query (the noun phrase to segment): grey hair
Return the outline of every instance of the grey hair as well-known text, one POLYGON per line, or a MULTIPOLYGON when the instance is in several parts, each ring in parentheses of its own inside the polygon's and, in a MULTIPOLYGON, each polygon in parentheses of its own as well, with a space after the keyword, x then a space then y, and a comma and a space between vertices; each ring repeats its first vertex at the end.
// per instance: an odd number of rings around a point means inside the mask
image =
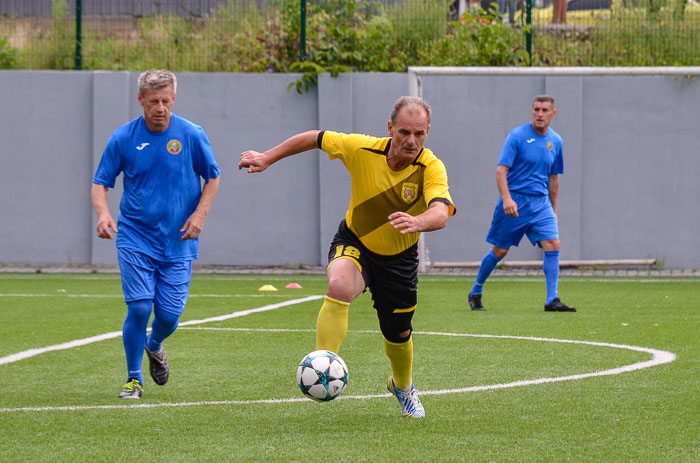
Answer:
POLYGON ((552 106, 552 108, 556 108, 555 98, 545 94, 540 94, 542 95, 537 95, 533 97, 531 105, 531 108, 535 106, 533 105, 538 102, 543 103, 550 103, 552 106))
POLYGON ((146 89, 162 89, 168 87, 173 87, 173 93, 177 93, 177 80, 175 75, 171 71, 165 70, 156 70, 152 69, 141 73, 138 78, 138 90, 139 94, 143 94, 146 89))
POLYGON ((401 96, 395 103, 391 115, 391 121, 393 125, 397 116, 401 109, 405 107, 412 106, 417 106, 421 108, 425 111, 428 120, 428 124, 430 124, 432 111, 430 105, 420 97, 408 96, 401 96))

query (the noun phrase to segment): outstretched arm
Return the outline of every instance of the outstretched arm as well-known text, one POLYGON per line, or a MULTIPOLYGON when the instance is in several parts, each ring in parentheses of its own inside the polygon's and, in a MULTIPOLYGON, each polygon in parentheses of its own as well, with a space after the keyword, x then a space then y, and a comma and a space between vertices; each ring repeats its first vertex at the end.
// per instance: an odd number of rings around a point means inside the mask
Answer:
POLYGON ((241 154, 238 166, 239 169, 247 168, 248 173, 262 172, 268 167, 279 160, 292 155, 313 149, 318 148, 317 141, 320 130, 312 130, 297 134, 289 138, 280 144, 262 153, 251 150, 245 151, 241 154))

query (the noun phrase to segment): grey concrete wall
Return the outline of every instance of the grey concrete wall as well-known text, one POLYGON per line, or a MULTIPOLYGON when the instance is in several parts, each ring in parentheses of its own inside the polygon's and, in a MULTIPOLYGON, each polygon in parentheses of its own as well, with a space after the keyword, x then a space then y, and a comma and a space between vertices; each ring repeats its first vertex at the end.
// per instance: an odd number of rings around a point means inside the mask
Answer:
POLYGON ((93 175, 91 161, 93 118, 93 74, 50 72, 20 72, 0 72, 0 237, 0 262, 20 262, 33 263, 54 262, 79 264, 89 262, 92 225, 92 216, 90 212, 89 186, 93 175))
MULTIPOLYGON (((551 94, 557 101, 558 113, 551 126, 562 135, 564 142, 565 173, 560 179, 559 213, 563 260, 654 258, 670 268, 699 268, 700 248, 694 241, 700 222, 699 196, 700 152, 700 86, 696 67, 692 78, 648 70, 649 74, 634 75, 629 71, 589 72, 566 68, 562 74, 539 72, 508 75, 508 70, 500 69, 500 73, 480 72, 469 76, 431 75, 422 77, 422 95, 433 105, 434 117, 428 143, 447 164, 453 198, 462 213, 452 219, 445 230, 425 236, 433 261, 479 260, 489 247, 484 241, 498 193, 495 184, 496 161, 509 129, 529 120, 530 97, 539 93, 551 94)), ((508 255, 511 260, 541 259, 541 251, 525 239, 508 255)))
MULTIPOLYGON (((700 268, 700 251, 694 239, 700 226, 698 209, 700 162, 698 150, 700 81, 669 76, 549 75, 423 76, 421 91, 433 108, 433 121, 427 144, 446 164, 457 212, 446 229, 424 235, 433 261, 479 261, 488 248, 484 240, 496 200, 495 165, 506 134, 513 127, 529 120, 530 100, 533 94, 547 92, 558 100, 558 114, 551 125, 564 137, 565 173, 561 178, 560 211, 563 259, 658 258, 669 268, 700 268)), ((317 88, 304 95, 286 91, 287 85, 299 76, 280 74, 214 74, 180 73, 175 112, 205 127, 222 170, 221 188, 202 232, 199 265, 325 265, 328 244, 349 203, 349 176, 341 164, 318 150, 283 160, 262 174, 250 175, 236 169, 239 154, 246 149, 265 150, 297 132, 318 128, 385 136, 391 106, 398 96, 409 93, 408 74, 348 74, 335 78, 322 74, 317 88)), ((0 245, 0 264, 115 264, 114 242, 97 239, 89 192, 92 176, 108 138, 115 128, 142 113, 136 98, 136 73, 0 71, 0 245)), ((510 255, 511 260, 539 258, 541 254, 525 240, 510 255)), ((117 217, 121 181, 109 195, 111 211, 117 217)))
POLYGON ((672 78, 637 77, 633 81, 620 77, 594 77, 586 80, 583 89, 584 99, 581 111, 587 115, 583 123, 584 138, 582 145, 584 155, 581 164, 581 176, 585 180, 581 192, 581 255, 597 255, 604 257, 646 254, 664 261, 671 267, 697 268, 700 261, 700 246, 697 241, 700 219, 698 201, 700 194, 700 82, 672 78), (630 96, 627 89, 631 83, 638 90, 630 96), (599 117, 614 111, 615 117, 599 117))

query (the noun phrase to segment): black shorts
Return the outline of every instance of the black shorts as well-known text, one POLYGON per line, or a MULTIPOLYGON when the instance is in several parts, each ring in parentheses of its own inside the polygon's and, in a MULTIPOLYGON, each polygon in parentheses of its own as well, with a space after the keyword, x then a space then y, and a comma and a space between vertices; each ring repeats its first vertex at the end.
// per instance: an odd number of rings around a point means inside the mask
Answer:
POLYGON ((394 336, 388 336, 389 333, 397 333, 412 329, 411 320, 417 304, 418 268, 418 254, 416 245, 398 254, 390 256, 379 255, 367 249, 348 227, 344 219, 339 225, 338 230, 331 243, 328 259, 329 264, 340 258, 348 258, 354 261, 362 273, 366 285, 370 290, 378 316, 382 333, 391 341, 394 336))

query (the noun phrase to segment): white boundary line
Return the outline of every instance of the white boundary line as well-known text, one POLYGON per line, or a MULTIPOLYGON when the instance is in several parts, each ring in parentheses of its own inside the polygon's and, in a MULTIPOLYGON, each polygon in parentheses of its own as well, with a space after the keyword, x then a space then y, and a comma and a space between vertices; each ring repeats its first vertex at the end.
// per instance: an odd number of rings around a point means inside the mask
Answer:
MULTIPOLYGON (((676 359, 676 355, 670 352, 637 346, 610 343, 549 338, 521 336, 457 333, 429 332, 414 331, 418 335, 502 339, 534 341, 539 342, 551 342, 569 344, 576 344, 621 349, 647 353, 653 356, 651 360, 636 363, 602 371, 558 377, 542 378, 490 385, 476 386, 461 388, 430 391, 421 391, 421 395, 438 395, 452 393, 481 391, 540 384, 575 380, 593 377, 615 375, 647 368, 672 362, 676 359)), ((234 328, 203 328, 190 328, 198 330, 237 331, 291 332, 312 332, 315 330, 293 329, 256 329, 234 328)), ((383 395, 361 396, 350 396, 342 398, 363 398, 392 396, 384 393, 383 395)), ((369 333, 378 334, 378 331, 351 331, 357 333, 369 333)))
POLYGON ((421 391, 425 395, 433 395, 462 392, 470 392, 499 389, 567 381, 576 380, 593 377, 615 375, 639 370, 672 362, 676 359, 676 355, 671 352, 637 346, 598 342, 572 340, 548 338, 501 335, 455 334, 431 332, 423 332, 424 335, 437 335, 463 337, 506 339, 575 344, 630 350, 647 353, 653 356, 651 360, 636 363, 602 371, 558 377, 542 378, 497 384, 435 391, 421 391))
MULTIPOLYGON (((671 352, 637 346, 598 342, 522 336, 478 334, 430 332, 416 332, 418 335, 504 339, 575 344, 630 350, 650 354, 653 359, 602 371, 557 377, 539 378, 537 379, 451 389, 421 391, 421 395, 439 395, 502 389, 583 379, 591 377, 617 375, 673 362, 677 356, 671 352)), ((232 405, 274 404, 304 402, 311 400, 306 398, 235 400, 123 405, 104 405, 41 407, 0 408, 0 413, 16 412, 65 411, 111 409, 205 406, 232 405)), ((48 352, 67 349, 121 336, 121 332, 113 332, 38 349, 32 349, 0 358, 0 365, 11 363, 48 352)), ((322 294, 292 300, 248 310, 240 311, 221 316, 183 322, 180 326, 198 325, 215 321, 221 321, 276 309, 287 306, 323 298, 322 294)), ((214 330, 281 332, 309 332, 315 330, 218 328, 205 328, 194 329, 214 330)), ((369 399, 391 397, 389 393, 370 395, 342 396, 337 400, 346 400, 369 399)), ((378 333, 375 331, 356 331, 360 333, 378 333)))
MULTIPOLYGON (((55 293, 0 293, 0 297, 52 297, 63 296, 69 298, 124 298, 123 294, 116 294, 112 295, 106 294, 73 294, 61 292, 55 293)), ((289 296, 282 294, 227 294, 192 294, 187 296, 190 298, 265 298, 263 297, 283 298, 289 296)))
MULTIPOLYGON (((560 280, 569 283, 628 283, 689 283, 698 284, 699 277, 672 277, 618 276, 601 277, 597 276, 560 276, 560 280)), ((58 291, 54 293, 0 293, 0 298, 6 297, 13 298, 55 297, 60 296, 68 298, 123 298, 123 294, 75 294, 58 291)), ((266 293, 268 294, 190 294, 187 298, 278 298, 289 297, 285 294, 266 293)), ((440 281, 455 282, 473 279, 475 275, 432 275, 426 274, 421 276, 420 281, 440 281)), ((541 284, 541 276, 507 276, 493 275, 492 280, 499 282, 530 282, 541 284)), ((230 278, 223 277, 215 279, 223 281, 235 281, 240 279, 234 276, 230 278)))
MULTIPOLYGON (((626 281, 647 283, 684 282, 691 282, 696 283, 700 278, 700 273, 693 275, 658 275, 659 271, 653 271, 657 274, 622 275, 580 274, 573 275, 569 274, 560 274, 560 280, 587 282, 591 281, 617 283, 626 281)), ((281 281, 295 280, 294 276, 280 277, 274 275, 254 276, 255 278, 233 274, 229 276, 220 274, 216 276, 204 275, 208 281, 250 281, 254 280, 281 281)), ((429 279, 445 279, 449 278, 472 279, 476 276, 476 269, 470 273, 425 273, 420 276, 420 280, 429 279)), ((493 274, 490 278, 498 279, 500 281, 524 281, 528 278, 541 278, 542 274, 536 275, 510 275, 493 274)), ((108 280, 107 278, 93 277, 85 277, 74 275, 69 275, 71 281, 85 281, 108 280)), ((36 278, 34 276, 12 275, 12 278, 6 278, 0 273, 0 280, 19 280, 36 278)), ((303 275, 305 279, 311 281, 321 280, 326 281, 325 273, 316 275, 303 275)), ((30 293, 0 293, 0 296, 9 296, 18 297, 35 295, 30 293)), ((223 295, 218 297, 263 297, 267 295, 240 294, 242 295, 223 295)), ((86 295, 86 297, 123 297, 122 293, 112 295, 86 295)), ((63 293, 58 291, 54 294, 44 293, 36 293, 36 295, 52 297, 63 293)), ((189 297, 209 297, 209 295, 190 294, 189 297)), ((511 270, 515 272, 522 270, 511 270)), ((297 280, 302 282, 306 280, 297 280)))
MULTIPOLYGON (((64 350, 86 345, 105 340, 120 337, 123 333, 120 331, 116 331, 99 335, 41 348, 31 349, 6 356, 0 358, 0 365, 12 363, 49 352, 64 350)), ((264 306, 258 308, 240 311, 225 315, 198 320, 192 320, 183 322, 179 324, 180 327, 184 326, 195 325, 218 321, 222 321, 249 315, 254 313, 258 313, 273 310, 287 306, 302 303, 319 299, 325 296, 313 295, 303 298, 290 300, 264 306)))

